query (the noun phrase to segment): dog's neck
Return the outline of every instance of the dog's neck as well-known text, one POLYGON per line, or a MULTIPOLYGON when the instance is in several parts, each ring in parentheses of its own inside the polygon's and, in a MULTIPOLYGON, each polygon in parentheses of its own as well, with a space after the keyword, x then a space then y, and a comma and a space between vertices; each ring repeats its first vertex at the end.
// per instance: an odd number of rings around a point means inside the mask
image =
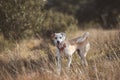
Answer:
POLYGON ((60 52, 64 52, 63 51, 66 47, 66 46, 65 42, 63 42, 59 44, 58 43, 57 48, 58 48, 60 52))

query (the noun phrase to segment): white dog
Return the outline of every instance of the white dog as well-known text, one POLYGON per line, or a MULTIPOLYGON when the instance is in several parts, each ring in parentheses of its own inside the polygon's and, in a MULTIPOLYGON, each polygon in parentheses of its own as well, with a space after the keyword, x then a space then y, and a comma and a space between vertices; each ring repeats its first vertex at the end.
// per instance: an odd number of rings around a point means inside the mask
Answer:
POLYGON ((67 66, 69 69, 72 60, 72 56, 75 51, 77 51, 79 56, 80 56, 80 57, 82 61, 82 65, 83 63, 86 67, 88 65, 86 60, 86 56, 89 49, 90 49, 90 45, 88 40, 89 32, 84 33, 81 37, 79 37, 74 39, 68 40, 66 40, 66 34, 64 33, 56 33, 52 34, 52 39, 53 39, 55 44, 57 48, 57 53, 56 51, 57 59, 58 62, 57 63, 59 73, 61 70, 61 58, 62 54, 65 54, 68 58, 68 66, 67 66))

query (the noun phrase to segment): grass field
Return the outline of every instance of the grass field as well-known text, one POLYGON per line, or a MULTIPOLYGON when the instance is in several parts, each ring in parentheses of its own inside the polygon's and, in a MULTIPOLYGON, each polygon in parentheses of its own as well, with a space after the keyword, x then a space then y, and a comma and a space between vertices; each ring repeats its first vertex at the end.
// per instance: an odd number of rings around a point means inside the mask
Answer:
POLYGON ((85 67, 82 66, 80 61, 79 58, 75 52, 75 56, 74 54, 73 59, 70 70, 68 72, 66 69, 66 65, 67 59, 65 58, 63 58, 62 63, 62 70, 61 75, 57 75, 56 70, 56 62, 55 51, 55 47, 50 39, 45 40, 40 37, 39 39, 33 38, 25 40, 24 40, 14 43, 6 41, 1 35, 0 40, 0 46, 1 50, 0 55, 0 80, 120 80, 120 30, 114 30, 88 29, 90 30, 79 31, 71 32, 73 33, 67 32, 67 37, 68 39, 82 35, 82 33, 86 31, 90 32, 90 36, 89 38, 91 46, 91 48, 89 52, 88 51, 87 59, 89 66, 85 68, 85 67))

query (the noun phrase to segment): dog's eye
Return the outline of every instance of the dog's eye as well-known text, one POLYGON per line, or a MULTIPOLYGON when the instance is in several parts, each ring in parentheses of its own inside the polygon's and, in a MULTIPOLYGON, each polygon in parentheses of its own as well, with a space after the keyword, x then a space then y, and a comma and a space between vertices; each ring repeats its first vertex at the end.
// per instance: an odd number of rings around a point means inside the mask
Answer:
POLYGON ((62 38, 61 36, 60 39, 62 38))
POLYGON ((57 37, 54 38, 57 39, 57 37))

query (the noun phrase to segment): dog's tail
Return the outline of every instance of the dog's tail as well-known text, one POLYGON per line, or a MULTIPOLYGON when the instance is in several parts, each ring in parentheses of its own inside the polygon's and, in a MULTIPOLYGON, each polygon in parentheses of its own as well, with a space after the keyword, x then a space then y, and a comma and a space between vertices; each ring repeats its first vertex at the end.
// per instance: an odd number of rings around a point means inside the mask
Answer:
POLYGON ((89 32, 85 32, 77 41, 77 43, 79 43, 83 42, 88 39, 90 33, 89 32))

